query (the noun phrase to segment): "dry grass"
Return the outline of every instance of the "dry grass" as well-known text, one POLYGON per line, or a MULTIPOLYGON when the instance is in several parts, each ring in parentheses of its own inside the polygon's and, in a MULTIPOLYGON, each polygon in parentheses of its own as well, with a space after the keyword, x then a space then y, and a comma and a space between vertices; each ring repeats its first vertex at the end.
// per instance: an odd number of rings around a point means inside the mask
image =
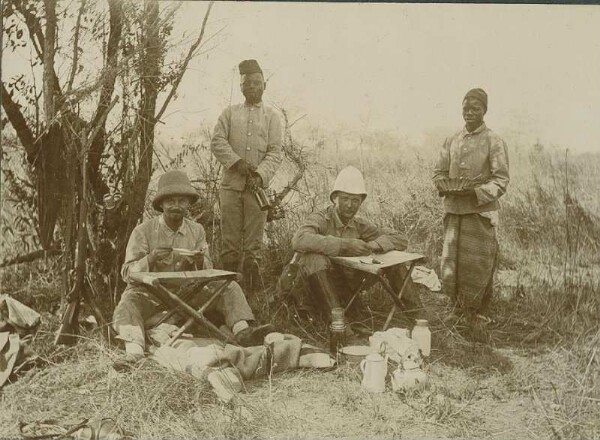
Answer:
MULTIPOLYGON (((246 384, 247 390, 231 405, 221 405, 207 385, 187 375, 167 371, 148 361, 139 370, 117 374, 109 367, 116 350, 91 331, 75 348, 55 348, 50 344, 57 317, 47 312, 55 310, 58 299, 58 281, 50 264, 4 270, 2 291, 11 293, 44 313, 45 323, 33 344, 43 359, 40 364, 3 389, 0 395, 0 437, 17 437, 19 422, 34 423, 46 420, 67 427, 100 414, 114 418, 137 438, 491 438, 600 438, 600 335, 597 324, 600 317, 599 279, 600 199, 590 188, 600 183, 600 159, 596 156, 574 157, 564 166, 564 153, 536 147, 511 150, 511 188, 503 200, 502 225, 499 232, 502 254, 500 269, 509 276, 499 279, 491 313, 495 320, 481 335, 441 321, 448 312, 446 296, 420 291, 432 318, 433 346, 427 369, 431 381, 427 388, 408 394, 371 395, 360 388, 360 373, 356 367, 343 366, 332 372, 295 371, 246 384)), ((333 157, 326 149, 313 152, 313 165, 288 205, 288 218, 269 226, 263 277, 267 291, 291 256, 290 239, 302 218, 315 207, 323 207, 337 170, 349 163, 363 168, 370 191, 363 209, 375 221, 404 231, 410 239, 410 249, 427 254, 430 267, 437 268, 441 245, 441 205, 430 183, 432 152, 426 149, 418 151, 400 147, 393 154, 360 156, 358 149, 344 151, 343 157, 333 157)), ((270 308, 265 294, 250 299, 259 317, 317 344, 325 344, 325 326, 296 320, 285 304, 270 308)), ((374 319, 367 323, 379 326, 390 301, 379 290, 373 290, 368 305, 374 319)), ((365 140, 364 151, 376 151, 376 138, 365 140)), ((213 249, 218 252, 218 230, 212 229, 213 249)))
POLYGON ((590 367, 593 345, 599 343, 597 334, 578 355, 563 348, 555 347, 533 355, 524 350, 498 349, 496 356, 502 356, 512 364, 510 371, 487 369, 484 375, 476 367, 448 365, 438 356, 433 358, 427 367, 431 384, 425 389, 403 395, 390 392, 380 395, 369 394, 360 388, 360 373, 356 366, 344 366, 330 373, 298 371, 274 376, 271 380, 250 382, 234 404, 221 405, 206 386, 189 375, 168 371, 150 361, 130 373, 115 373, 109 366, 115 353, 96 339, 84 340, 56 363, 26 374, 3 391, 0 416, 0 432, 9 437, 17 436, 19 423, 46 422, 68 427, 86 418, 100 415, 114 418, 137 438, 301 438, 486 438, 492 436, 503 438, 547 438, 554 435, 558 438, 594 438, 600 434, 600 395, 597 388, 598 372, 590 367))

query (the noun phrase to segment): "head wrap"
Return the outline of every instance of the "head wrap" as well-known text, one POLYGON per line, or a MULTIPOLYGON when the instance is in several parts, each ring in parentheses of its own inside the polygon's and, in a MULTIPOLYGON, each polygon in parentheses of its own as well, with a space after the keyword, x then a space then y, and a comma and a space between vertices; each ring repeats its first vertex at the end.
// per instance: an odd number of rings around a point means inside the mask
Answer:
POLYGON ((239 71, 240 75, 244 75, 254 73, 262 73, 262 71, 257 61, 253 59, 249 59, 251 60, 246 60, 242 61, 239 65, 239 71))
POLYGON ((463 101, 467 99, 468 98, 472 98, 476 99, 482 103, 487 110, 488 102, 488 98, 487 94, 483 89, 479 88, 475 88, 468 91, 463 100, 463 101))

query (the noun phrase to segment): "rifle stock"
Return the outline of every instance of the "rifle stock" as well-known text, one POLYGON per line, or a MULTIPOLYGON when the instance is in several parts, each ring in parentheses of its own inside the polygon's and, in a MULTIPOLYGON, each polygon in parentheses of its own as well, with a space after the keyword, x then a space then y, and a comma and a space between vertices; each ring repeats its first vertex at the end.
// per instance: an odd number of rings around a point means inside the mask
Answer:
POLYGON ((76 281, 68 296, 69 303, 63 315, 61 324, 58 330, 55 340, 55 344, 73 345, 76 341, 76 337, 79 333, 79 326, 78 319, 80 298, 83 293, 86 268, 87 238, 87 177, 87 144, 83 149, 83 154, 81 168, 83 186, 80 195, 79 214, 79 218, 77 226, 76 265, 76 281))
POLYGON ((62 317, 62 320, 55 339, 54 344, 71 345, 75 345, 79 331, 78 317, 79 311, 79 297, 76 301, 69 302, 62 317))

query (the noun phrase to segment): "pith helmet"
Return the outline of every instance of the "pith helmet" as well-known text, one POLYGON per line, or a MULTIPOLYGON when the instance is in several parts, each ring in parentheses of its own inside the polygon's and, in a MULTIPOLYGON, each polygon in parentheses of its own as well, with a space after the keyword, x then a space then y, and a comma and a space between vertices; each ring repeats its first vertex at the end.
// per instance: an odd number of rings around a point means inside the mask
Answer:
POLYGON ((158 184, 158 190, 152 202, 152 205, 155 210, 162 212, 161 204, 164 198, 171 196, 188 196, 193 204, 199 197, 195 190, 192 186, 185 172, 178 170, 173 170, 165 173, 160 177, 158 184))
POLYGON ((333 198, 336 192, 340 191, 351 194, 363 195, 363 201, 367 195, 364 179, 362 173, 356 168, 352 166, 347 166, 339 172, 330 195, 330 199, 333 203, 333 198))

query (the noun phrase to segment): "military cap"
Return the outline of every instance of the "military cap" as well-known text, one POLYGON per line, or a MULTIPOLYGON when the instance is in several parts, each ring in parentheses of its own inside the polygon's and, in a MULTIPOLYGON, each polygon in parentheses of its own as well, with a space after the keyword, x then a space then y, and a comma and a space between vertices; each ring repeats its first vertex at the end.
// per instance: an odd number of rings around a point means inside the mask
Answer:
POLYGON ((483 89, 479 88, 475 88, 468 91, 463 100, 463 101, 468 98, 471 98, 479 100, 485 107, 487 110, 488 102, 488 98, 487 94, 483 89))
POLYGON ((254 73, 262 73, 262 71, 257 61, 253 59, 249 59, 251 60, 246 60, 242 61, 239 65, 239 71, 240 75, 242 75, 254 73))

